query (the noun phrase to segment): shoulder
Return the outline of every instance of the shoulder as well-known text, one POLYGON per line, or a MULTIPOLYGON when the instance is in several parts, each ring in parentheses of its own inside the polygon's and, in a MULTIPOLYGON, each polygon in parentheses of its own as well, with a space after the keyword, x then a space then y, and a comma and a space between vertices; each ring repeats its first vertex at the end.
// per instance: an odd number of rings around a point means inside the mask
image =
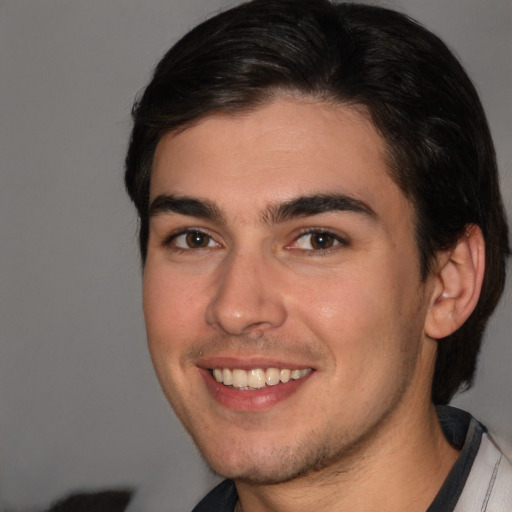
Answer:
POLYGON ((464 512, 478 508, 487 512, 505 512, 512 511, 512 464, 505 456, 489 434, 484 433, 475 459, 463 490, 454 512, 464 512))
POLYGON ((461 452, 456 462, 428 511, 433 512, 443 512, 447 511, 460 512, 512 512, 512 466, 488 432, 486 427, 466 412, 450 406, 436 407, 442 429, 448 441, 461 452))
POLYGON ((192 512, 233 512, 238 498, 235 485, 231 480, 224 480, 207 494, 195 507, 192 512))

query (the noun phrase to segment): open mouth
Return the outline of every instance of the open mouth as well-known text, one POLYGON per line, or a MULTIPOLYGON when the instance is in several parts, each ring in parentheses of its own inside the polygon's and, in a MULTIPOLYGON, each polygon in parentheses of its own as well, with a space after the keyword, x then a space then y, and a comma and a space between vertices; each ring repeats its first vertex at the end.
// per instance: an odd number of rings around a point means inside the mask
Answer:
POLYGON ((219 383, 229 386, 238 390, 254 390, 261 389, 268 386, 275 386, 281 383, 286 383, 292 380, 298 380, 309 374, 313 370, 310 368, 300 369, 278 368, 259 368, 248 370, 224 368, 213 368, 211 373, 215 380, 219 383))

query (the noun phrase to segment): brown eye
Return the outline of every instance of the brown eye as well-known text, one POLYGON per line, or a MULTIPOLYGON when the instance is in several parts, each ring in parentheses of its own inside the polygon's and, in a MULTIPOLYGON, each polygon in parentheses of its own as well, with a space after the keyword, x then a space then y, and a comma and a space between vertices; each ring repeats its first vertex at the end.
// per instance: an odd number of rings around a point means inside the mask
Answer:
POLYGON ((173 247, 182 250, 186 250, 218 247, 218 245, 210 235, 200 230, 187 230, 172 237, 168 243, 169 247, 173 247))
POLYGON ((211 239, 209 235, 199 231, 193 231, 185 234, 185 239, 186 245, 190 248, 200 248, 207 247, 209 244, 211 239))
POLYGON ((335 238, 332 234, 328 233, 312 233, 310 236, 310 241, 312 248, 317 250, 328 249, 332 247, 336 242, 335 238))
POLYGON ((318 252, 327 251, 331 249, 335 249, 339 246, 346 245, 346 242, 338 236, 328 231, 317 230, 304 233, 296 239, 292 247, 303 251, 318 252))

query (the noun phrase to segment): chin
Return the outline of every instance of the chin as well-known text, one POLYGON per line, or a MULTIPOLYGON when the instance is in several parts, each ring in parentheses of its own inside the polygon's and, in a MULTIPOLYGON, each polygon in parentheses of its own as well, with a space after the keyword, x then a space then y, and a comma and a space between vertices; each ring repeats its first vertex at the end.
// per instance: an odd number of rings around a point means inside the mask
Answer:
POLYGON ((237 450, 233 445, 223 453, 208 453, 203 450, 203 456, 206 462, 215 473, 238 482, 261 485, 273 485, 290 481, 320 471, 324 469, 340 458, 339 444, 336 448, 329 444, 320 446, 308 442, 306 446, 281 446, 277 448, 268 446, 264 447, 252 448, 245 446, 243 450, 237 450))
POLYGON ((298 469, 296 467, 288 465, 281 460, 279 461, 265 460, 262 464, 258 464, 254 461, 244 464, 239 464, 235 467, 224 462, 219 463, 215 462, 211 463, 207 460, 212 470, 216 473, 224 477, 240 482, 259 485, 273 485, 289 481, 294 479, 306 472, 304 468, 298 469))

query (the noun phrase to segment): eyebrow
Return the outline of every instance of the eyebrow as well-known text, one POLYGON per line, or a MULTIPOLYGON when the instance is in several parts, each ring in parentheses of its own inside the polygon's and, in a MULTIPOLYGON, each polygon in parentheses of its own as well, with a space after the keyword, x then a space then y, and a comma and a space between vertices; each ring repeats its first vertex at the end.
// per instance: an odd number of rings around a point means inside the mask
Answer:
POLYGON ((182 215, 196 217, 220 222, 224 222, 224 218, 216 205, 206 200, 198 199, 186 196, 177 196, 169 194, 158 195, 150 204, 149 209, 149 216, 150 218, 167 213, 174 213, 182 215))
MULTIPOLYGON (((318 194, 301 196, 282 203, 270 204, 262 214, 262 221, 267 224, 278 224, 296 218, 311 216, 329 212, 344 211, 361 214, 376 221, 379 215, 364 201, 342 194, 335 194, 318 194)), ((187 196, 178 196, 170 194, 160 194, 150 203, 149 212, 150 218, 167 213, 172 213, 206 219, 225 224, 226 221, 219 208, 212 202, 187 196)))
POLYGON ((374 210, 365 202, 355 198, 342 194, 319 194, 303 196, 279 204, 271 205, 267 208, 263 215, 264 222, 269 223, 278 223, 297 218, 316 215, 329 212, 344 211, 361 214, 373 220, 378 220, 378 216, 374 210))

